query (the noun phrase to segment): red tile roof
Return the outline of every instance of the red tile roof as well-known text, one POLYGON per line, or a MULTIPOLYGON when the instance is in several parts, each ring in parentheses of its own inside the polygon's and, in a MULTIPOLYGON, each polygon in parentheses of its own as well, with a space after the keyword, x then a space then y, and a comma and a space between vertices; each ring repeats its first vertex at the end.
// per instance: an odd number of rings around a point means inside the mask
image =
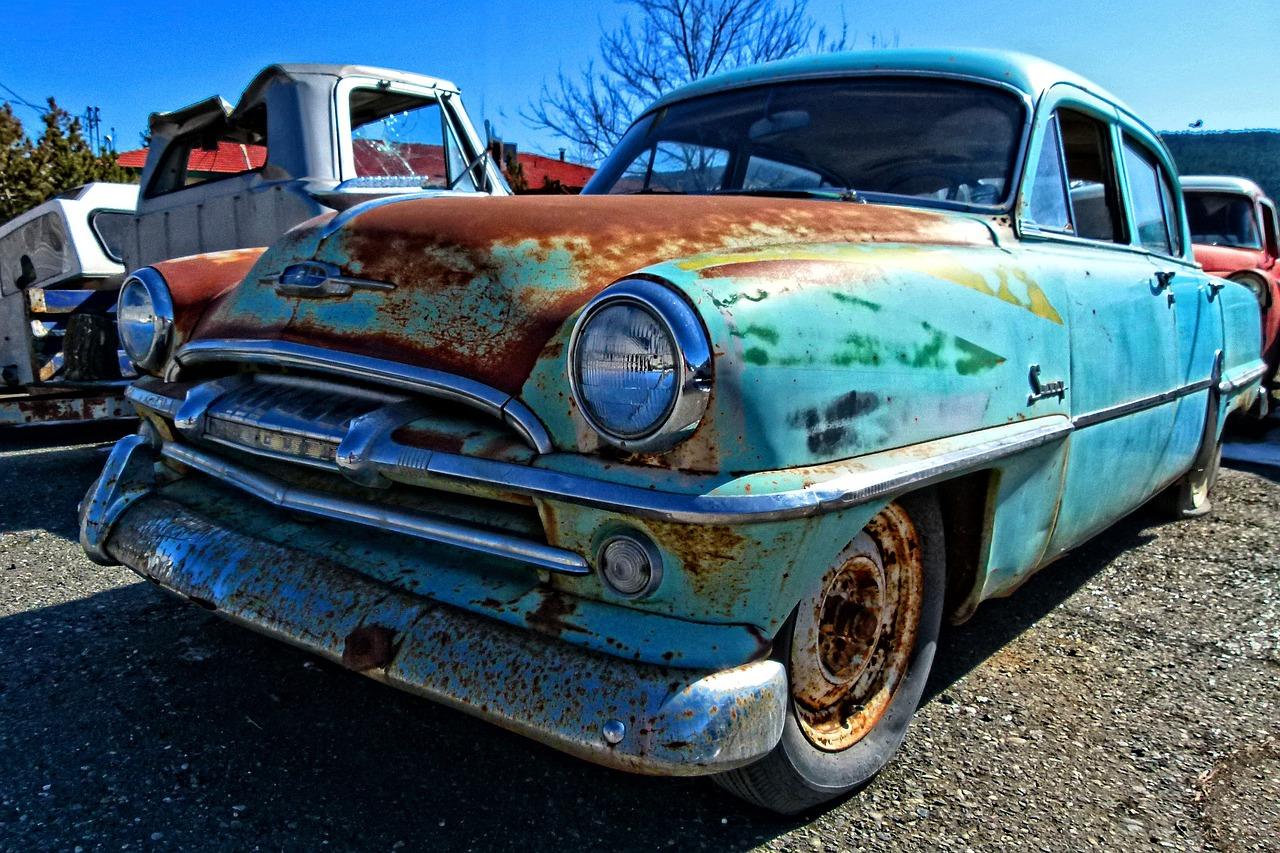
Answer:
MULTIPOLYGON (((445 173, 443 152, 440 147, 414 143, 401 144, 393 151, 373 140, 355 140, 355 153, 358 173, 368 175, 439 175, 445 173)), ((566 189, 576 190, 584 186, 596 170, 590 167, 532 153, 522 152, 517 155, 529 190, 540 190, 549 182, 558 182, 566 189)), ((262 167, 267 159, 265 146, 239 144, 220 141, 217 151, 193 150, 190 156, 189 171, 196 172, 233 174, 262 167)), ((122 167, 141 170, 146 162, 147 148, 125 151, 118 155, 118 162, 122 167)))
MULTIPOLYGON (((219 173, 233 174, 262 167, 266 161, 266 146, 243 144, 220 141, 217 149, 209 151, 198 149, 191 151, 188 169, 192 172, 219 173)), ((118 154, 118 163, 125 168, 142 169, 145 163, 148 149, 144 148, 118 154)))
POLYGON ((536 154, 521 152, 518 157, 528 189, 541 189, 547 181, 557 181, 566 188, 581 189, 597 170, 587 166, 536 154))

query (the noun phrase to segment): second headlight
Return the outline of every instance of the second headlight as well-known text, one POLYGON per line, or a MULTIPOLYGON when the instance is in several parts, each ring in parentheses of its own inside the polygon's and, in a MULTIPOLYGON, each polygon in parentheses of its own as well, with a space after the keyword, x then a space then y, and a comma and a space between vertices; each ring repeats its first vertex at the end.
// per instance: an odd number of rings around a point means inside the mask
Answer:
POLYGON ((608 443, 636 453, 669 449, 692 432, 704 414, 711 387, 712 362, 707 335, 694 309, 678 293, 654 281, 637 279, 620 281, 599 295, 585 308, 574 328, 570 343, 569 372, 573 395, 584 418, 608 443))
POLYGON ((167 356, 174 315, 173 305, 168 288, 160 274, 151 268, 145 268, 130 275, 121 287, 117 305, 117 326, 122 347, 135 365, 144 370, 155 371, 162 367, 167 356))

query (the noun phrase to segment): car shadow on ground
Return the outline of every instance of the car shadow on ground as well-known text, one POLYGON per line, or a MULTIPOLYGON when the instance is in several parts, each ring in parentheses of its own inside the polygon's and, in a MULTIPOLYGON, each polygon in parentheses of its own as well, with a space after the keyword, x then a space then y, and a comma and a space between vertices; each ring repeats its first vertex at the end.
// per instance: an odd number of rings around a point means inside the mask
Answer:
MULTIPOLYGON (((665 847, 746 850, 806 822, 802 819, 780 819, 749 809, 704 781, 636 777, 595 767, 451 710, 397 692, 222 621, 137 582, 64 604, 0 618, 0 836, 12 831, 21 848, 145 844, 154 834, 179 845, 313 849, 325 841, 336 848, 391 849, 395 846, 490 849, 573 847, 643 850, 665 847)), ((1149 539, 1150 513, 1130 517, 1029 581, 1013 597, 984 604, 966 625, 944 631, 926 703, 1017 637, 1107 566, 1116 555, 1149 539)), ((74 464, 92 468, 80 449, 71 452, 74 464)), ((75 535, 73 524, 49 527, 60 535, 75 535)), ((72 508, 78 496, 63 496, 59 512, 72 508)))

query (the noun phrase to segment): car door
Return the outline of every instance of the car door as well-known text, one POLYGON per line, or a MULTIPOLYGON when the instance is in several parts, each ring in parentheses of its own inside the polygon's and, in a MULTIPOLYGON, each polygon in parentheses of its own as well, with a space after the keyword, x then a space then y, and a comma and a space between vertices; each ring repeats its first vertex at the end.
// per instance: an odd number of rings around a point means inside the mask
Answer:
POLYGON ((1174 424, 1168 446, 1157 467, 1161 485, 1177 479, 1190 467, 1202 442, 1212 385, 1217 382, 1216 363, 1223 339, 1222 317, 1212 281, 1187 253, 1182 207, 1171 178, 1172 166, 1157 143, 1140 137, 1136 128, 1121 135, 1123 175, 1135 244, 1146 252, 1156 277, 1156 287, 1173 312, 1176 333, 1175 348, 1168 356, 1174 360, 1176 384, 1171 389, 1174 424))
POLYGON ((1055 524, 1045 556, 1050 558, 1084 540, 1139 505, 1160 485, 1158 469, 1174 429, 1173 407, 1148 404, 1176 385, 1176 333, 1173 309, 1158 287, 1148 256, 1131 245, 1129 220, 1119 172, 1117 114, 1113 106, 1072 86, 1057 86, 1042 99, 1041 112, 1050 111, 1042 145, 1057 146, 1063 180, 1055 192, 1032 188, 1020 210, 1020 232, 1040 276, 1060 280, 1071 351, 1069 375, 1040 377, 1040 384, 1063 379, 1075 428, 1067 444, 1067 458, 1055 524))

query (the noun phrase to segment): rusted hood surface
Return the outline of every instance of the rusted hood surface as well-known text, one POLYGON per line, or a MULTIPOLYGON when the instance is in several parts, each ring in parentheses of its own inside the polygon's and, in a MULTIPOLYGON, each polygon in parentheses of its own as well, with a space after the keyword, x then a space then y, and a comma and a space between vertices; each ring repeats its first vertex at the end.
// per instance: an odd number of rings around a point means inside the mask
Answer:
POLYGON ((550 338, 585 301, 619 278, 657 262, 706 253, 800 243, 918 243, 991 246, 991 231, 981 222, 964 216, 907 208, 833 201, 724 197, 618 196, 576 197, 523 197, 499 198, 418 198, 370 207, 339 225, 292 232, 266 255, 248 281, 222 299, 201 324, 196 337, 270 337, 373 355, 465 375, 515 395, 550 338), (393 284, 391 291, 358 290, 348 296, 320 299, 277 295, 269 277, 290 263, 307 257, 338 264, 344 274, 393 284))

